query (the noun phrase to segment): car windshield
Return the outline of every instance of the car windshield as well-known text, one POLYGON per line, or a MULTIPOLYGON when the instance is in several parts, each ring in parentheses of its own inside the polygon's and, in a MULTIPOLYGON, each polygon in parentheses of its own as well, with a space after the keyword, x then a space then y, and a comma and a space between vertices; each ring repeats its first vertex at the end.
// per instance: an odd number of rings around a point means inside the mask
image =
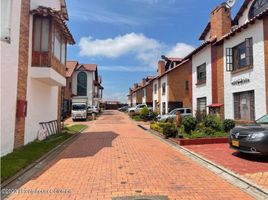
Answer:
POLYGON ((82 104, 75 104, 73 105, 72 106, 72 110, 82 110, 86 109, 86 105, 82 104))
POLYGON ((268 115, 264 115, 264 116, 257 120, 256 121, 257 124, 268 124, 268 115))
POLYGON ((176 114, 177 111, 179 111, 182 115, 184 110, 182 109, 174 109, 176 110, 172 110, 169 114, 169 115, 173 115, 176 114))

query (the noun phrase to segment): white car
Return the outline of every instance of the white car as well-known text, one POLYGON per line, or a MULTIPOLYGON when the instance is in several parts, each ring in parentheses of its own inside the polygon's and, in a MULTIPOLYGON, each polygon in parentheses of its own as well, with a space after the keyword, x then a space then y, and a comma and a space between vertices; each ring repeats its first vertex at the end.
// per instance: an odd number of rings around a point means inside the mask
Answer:
POLYGON ((138 105, 137 105, 128 109, 128 112, 131 114, 138 113, 144 108, 148 106, 145 104, 140 104, 138 105))
POLYGON ((99 113, 99 109, 95 106, 88 106, 87 111, 88 114, 92 114, 93 113, 98 114, 99 113))
POLYGON ((167 114, 163 115, 158 115, 157 118, 158 121, 166 121, 170 119, 174 119, 175 121, 176 117, 176 112, 179 111, 182 117, 187 116, 191 116, 192 114, 192 109, 190 108, 177 108, 173 110, 167 114))

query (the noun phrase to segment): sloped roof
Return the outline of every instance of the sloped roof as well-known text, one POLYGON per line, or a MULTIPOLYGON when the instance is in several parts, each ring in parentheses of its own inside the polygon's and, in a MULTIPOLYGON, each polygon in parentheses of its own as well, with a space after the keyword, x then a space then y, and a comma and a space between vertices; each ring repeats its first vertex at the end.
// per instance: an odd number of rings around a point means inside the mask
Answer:
POLYGON ((234 18, 233 22, 236 24, 237 24, 239 19, 243 14, 244 12, 247 8, 251 1, 254 1, 252 0, 244 0, 244 3, 242 5, 234 18))
POLYGON ((225 35, 216 42, 216 44, 221 42, 226 39, 228 39, 233 36, 238 32, 239 32, 244 29, 245 29, 250 25, 254 24, 257 19, 261 20, 264 16, 268 15, 268 8, 266 9, 262 12, 251 19, 244 24, 240 26, 237 27, 227 34, 225 35))
POLYGON ((78 62, 76 61, 67 61, 66 64, 67 69, 66 72, 66 77, 71 77, 75 69, 78 64, 78 62))
POLYGON ((66 38, 68 43, 71 44, 75 44, 75 41, 66 23, 64 13, 63 14, 60 10, 56 10, 48 7, 40 6, 39 7, 30 11, 30 13, 35 15, 50 16, 56 21, 57 25, 63 33, 66 38))
POLYGON ((93 71, 93 72, 97 70, 97 65, 95 64, 81 64, 76 68, 79 69, 80 67, 84 67, 86 71, 93 71))

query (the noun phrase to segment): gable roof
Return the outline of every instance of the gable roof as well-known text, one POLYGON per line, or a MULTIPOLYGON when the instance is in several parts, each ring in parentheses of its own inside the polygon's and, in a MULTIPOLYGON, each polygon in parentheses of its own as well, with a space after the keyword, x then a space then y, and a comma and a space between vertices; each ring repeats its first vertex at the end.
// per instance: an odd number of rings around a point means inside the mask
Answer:
POLYGON ((238 21, 243 14, 244 12, 247 8, 251 1, 254 1, 252 0, 245 0, 243 4, 242 5, 234 18, 233 22, 234 24, 238 24, 238 21))
POLYGON ((210 30, 211 25, 209 21, 205 28, 201 34, 199 38, 199 40, 205 40, 206 35, 207 35, 210 30))
POLYGON ((78 64, 78 62, 76 61, 67 61, 66 64, 66 69, 67 67, 66 72, 66 77, 71 77, 75 69, 78 64))
POLYGON ((80 64, 77 68, 78 71, 81 67, 85 67, 83 68, 87 71, 91 71, 95 72, 97 69, 97 65, 95 64, 80 64))
POLYGON ((237 27, 227 34, 223 36, 220 40, 216 41, 216 45, 217 44, 224 41, 226 39, 228 39, 233 36, 238 32, 240 32, 244 29, 248 28, 248 26, 254 24, 257 19, 259 20, 263 19, 263 17, 268 15, 268 8, 266 9, 259 14, 254 17, 248 21, 244 24, 242 25, 237 27))

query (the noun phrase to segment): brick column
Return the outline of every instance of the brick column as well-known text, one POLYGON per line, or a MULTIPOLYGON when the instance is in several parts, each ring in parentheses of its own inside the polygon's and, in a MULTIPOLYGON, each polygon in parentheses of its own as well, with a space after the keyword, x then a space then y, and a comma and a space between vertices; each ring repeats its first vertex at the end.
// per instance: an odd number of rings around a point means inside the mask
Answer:
MULTIPOLYGON (((29 15, 30 9, 30 0, 22 0, 21 5, 21 11, 20 28, 19 49, 19 56, 18 74, 17 95, 17 100, 21 100, 26 101, 27 87, 28 66, 29 64, 28 58, 29 48, 29 21, 30 13, 29 15)), ((24 145, 25 123, 25 117, 18 117, 20 118, 16 118, 15 127, 15 129, 14 148, 16 148, 24 145)))
POLYGON ((265 53, 264 52, 265 58, 265 78, 266 82, 265 80, 266 88, 266 113, 268 113, 268 17, 267 15, 263 18, 263 22, 264 28, 263 26, 264 34, 264 51, 265 53))

